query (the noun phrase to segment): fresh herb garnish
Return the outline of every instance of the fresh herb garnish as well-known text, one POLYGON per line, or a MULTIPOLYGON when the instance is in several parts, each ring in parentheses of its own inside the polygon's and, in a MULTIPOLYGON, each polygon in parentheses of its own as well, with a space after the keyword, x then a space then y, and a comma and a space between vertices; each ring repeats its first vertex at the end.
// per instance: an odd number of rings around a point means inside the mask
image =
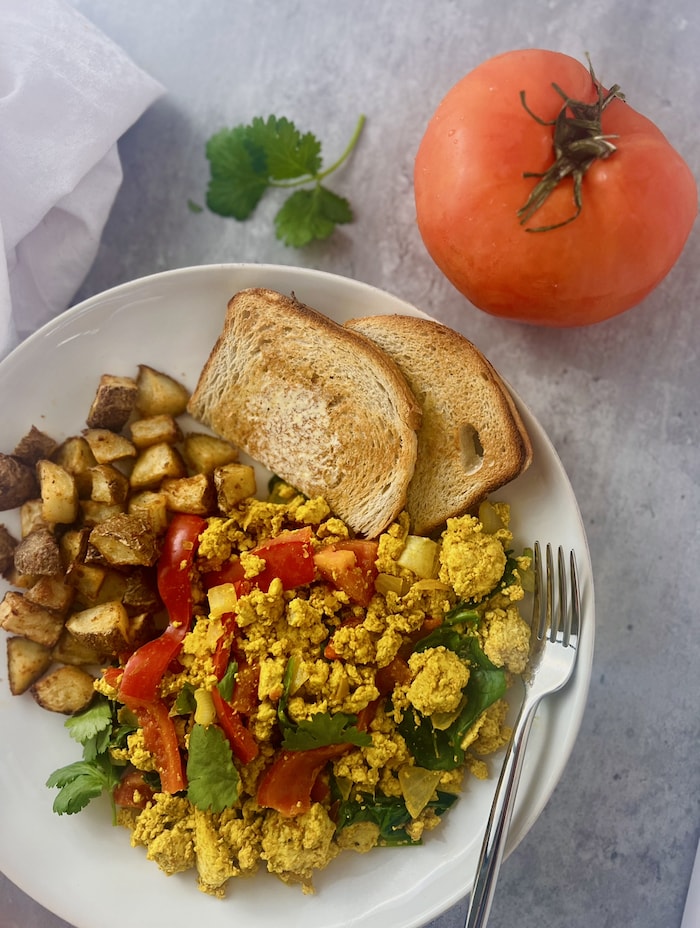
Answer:
POLYGON ((315 713, 309 720, 301 720, 297 723, 292 722, 287 711, 292 681, 295 673, 296 660, 293 656, 288 662, 283 680, 283 691, 278 704, 278 722, 283 736, 282 747, 289 750, 307 750, 331 745, 348 743, 358 746, 368 746, 372 744, 371 736, 366 732, 362 732, 356 727, 357 719, 355 715, 339 712, 332 714, 325 712, 315 713))
POLYGON ((113 763, 109 749, 122 741, 135 728, 117 721, 115 705, 99 693, 86 709, 74 714, 66 720, 65 725, 71 735, 83 748, 83 759, 63 767, 53 772, 46 782, 46 786, 60 788, 54 800, 53 809, 57 814, 72 814, 80 811, 93 799, 107 791, 112 799, 113 817, 115 810, 112 794, 120 779, 123 766, 113 763))
POLYGON ((212 212, 241 221, 249 219, 268 188, 298 188, 288 197, 275 217, 276 236, 288 246, 302 247, 313 241, 327 239, 339 224, 352 222, 353 214, 349 202, 326 187, 322 182, 343 164, 354 148, 364 125, 365 117, 360 117, 350 142, 341 156, 328 168, 322 169, 321 144, 311 132, 301 133, 290 120, 270 115, 266 120, 258 116, 249 124, 221 130, 209 139, 206 146, 206 156, 210 163, 211 174, 206 197, 206 205, 212 212))
POLYGON ((238 797, 239 775, 234 763, 231 748, 225 736, 219 727, 215 725, 206 727, 195 723, 190 734, 187 767, 188 788, 187 795, 191 803, 199 809, 220 812, 234 805, 238 797))

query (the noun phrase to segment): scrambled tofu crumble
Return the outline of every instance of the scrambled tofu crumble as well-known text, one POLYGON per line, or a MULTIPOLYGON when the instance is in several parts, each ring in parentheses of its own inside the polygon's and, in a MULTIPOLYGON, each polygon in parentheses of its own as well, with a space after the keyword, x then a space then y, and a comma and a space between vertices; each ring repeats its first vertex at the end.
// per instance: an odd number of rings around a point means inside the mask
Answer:
MULTIPOLYGON (((132 842, 167 875, 194 869, 201 891, 222 897, 230 880, 263 869, 312 893, 314 875, 343 851, 366 852, 380 845, 418 844, 455 801, 465 775, 488 776, 485 758, 508 742, 506 692, 512 677, 526 669, 530 630, 518 611, 530 558, 512 555, 508 506, 495 504, 499 528, 489 533, 474 515, 450 519, 442 535, 427 545, 413 545, 405 513, 375 542, 358 542, 322 499, 308 500, 288 488, 284 501, 245 500, 225 516, 208 518, 200 536, 192 576, 194 619, 177 657, 160 679, 158 694, 173 718, 190 785, 173 795, 163 790, 140 727, 130 734, 111 758, 142 778, 142 784, 119 810, 118 821, 130 829, 132 842), (196 727, 213 739, 216 729, 228 730, 216 709, 221 692, 253 748, 245 759, 221 736, 222 767, 212 773, 211 801, 201 785, 209 774, 190 765, 196 727), (281 577, 267 578, 266 542, 305 538, 302 557, 314 559, 310 579, 297 583, 281 577), (222 640, 230 648, 225 679, 218 664, 222 640), (332 555, 338 565, 326 570, 319 552, 332 555), (231 565, 238 568, 234 581, 224 579, 231 565), (420 566, 408 552, 421 547, 420 566), (210 577, 224 578, 211 588, 210 577)), ((96 688, 112 701, 119 700, 118 686, 102 680, 96 688)))

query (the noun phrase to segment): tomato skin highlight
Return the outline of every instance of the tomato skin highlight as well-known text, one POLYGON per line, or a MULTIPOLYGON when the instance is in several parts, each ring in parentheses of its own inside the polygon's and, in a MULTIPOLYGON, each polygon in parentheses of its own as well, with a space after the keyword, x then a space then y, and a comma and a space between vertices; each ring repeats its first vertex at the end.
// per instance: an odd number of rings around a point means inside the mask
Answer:
POLYGON ((376 561, 378 549, 378 542, 372 540, 352 539, 347 541, 337 542, 320 547, 314 555, 315 565, 321 575, 337 588, 347 593, 350 599, 363 606, 368 606, 375 591, 375 582, 377 574, 376 561))
POLYGON ((282 750, 263 776, 258 787, 257 800, 260 807, 276 809, 285 817, 293 817, 309 811, 313 802, 312 793, 318 776, 328 761, 341 756, 351 748, 351 744, 335 744, 307 750, 282 750))
MULTIPOLYGON (((569 56, 541 49, 525 49, 496 56, 471 71, 447 93, 429 122, 416 155, 414 177, 417 223, 428 253, 449 280, 475 307, 494 315, 525 323, 563 327, 587 325, 605 320, 635 306, 661 282, 680 256, 698 212, 697 184, 686 162, 651 121, 617 98, 602 112, 602 133, 611 136, 617 151, 592 165, 582 182, 582 212, 571 224, 546 232, 527 232, 517 216, 537 181, 524 172, 542 173, 554 162, 552 125, 540 125, 524 107, 519 94, 524 91, 529 109, 544 121, 555 119, 564 101, 551 85, 555 82, 570 99, 593 103, 598 96, 587 67, 569 56)), ((569 218, 574 211, 572 179, 565 179, 526 226, 551 225, 569 218)))

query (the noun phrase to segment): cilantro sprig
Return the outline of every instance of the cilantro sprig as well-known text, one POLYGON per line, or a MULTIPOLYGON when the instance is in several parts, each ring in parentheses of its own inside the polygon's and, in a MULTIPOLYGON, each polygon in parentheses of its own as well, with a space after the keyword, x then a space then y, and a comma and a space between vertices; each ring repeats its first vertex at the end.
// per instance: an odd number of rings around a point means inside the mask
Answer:
POLYGON ((278 723, 283 736, 282 747, 288 750, 308 750, 331 745, 348 743, 358 746, 369 746, 372 742, 371 736, 366 732, 361 731, 356 727, 357 719, 355 715, 339 712, 332 714, 325 712, 317 712, 308 720, 303 719, 295 724, 289 717, 287 709, 297 659, 293 657, 288 661, 283 680, 283 691, 278 704, 278 723))
POLYGON ((211 175, 206 196, 206 203, 211 212, 241 221, 249 218, 269 188, 297 188, 287 198, 275 216, 276 237, 289 246, 300 248, 315 240, 326 240, 338 225, 351 222, 354 217, 349 201, 332 191, 322 182, 345 162, 357 143, 365 122, 365 116, 360 116, 353 134, 345 150, 333 164, 323 170, 321 143, 311 132, 301 133, 291 120, 270 115, 266 120, 257 116, 252 122, 221 130, 208 140, 206 150, 211 175))
POLYGON ((59 814, 73 814, 80 811, 92 800, 108 791, 112 801, 113 817, 115 813, 113 794, 114 788, 118 785, 123 767, 112 762, 110 748, 122 744, 127 734, 134 730, 134 726, 117 721, 115 705, 99 693, 85 709, 69 717, 64 724, 72 738, 83 746, 83 759, 58 769, 51 774, 46 783, 47 787, 60 789, 53 802, 53 811, 59 814))

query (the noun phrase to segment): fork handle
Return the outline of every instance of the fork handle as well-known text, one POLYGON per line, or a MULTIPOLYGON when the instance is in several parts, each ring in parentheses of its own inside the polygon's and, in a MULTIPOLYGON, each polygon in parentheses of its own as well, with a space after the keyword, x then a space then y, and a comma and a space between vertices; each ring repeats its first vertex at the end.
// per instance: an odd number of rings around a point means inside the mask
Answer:
POLYGON ((526 698, 521 707, 507 750, 487 824, 465 924, 465 928, 484 928, 489 915, 504 851, 506 838, 512 815, 527 742, 538 702, 526 698))

